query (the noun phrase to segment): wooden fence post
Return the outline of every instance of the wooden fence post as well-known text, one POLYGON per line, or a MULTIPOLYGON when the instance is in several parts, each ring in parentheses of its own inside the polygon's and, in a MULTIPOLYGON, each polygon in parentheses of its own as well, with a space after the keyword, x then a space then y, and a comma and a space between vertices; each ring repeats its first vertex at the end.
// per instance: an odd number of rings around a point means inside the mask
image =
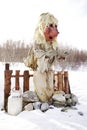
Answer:
POLYGON ((62 72, 58 72, 58 90, 61 91, 62 91, 63 87, 63 77, 62 72))
POLYGON ((7 106, 8 98, 11 88, 11 80, 12 70, 9 70, 9 64, 5 64, 5 68, 4 77, 4 108, 6 112, 7 110, 7 106))
POLYGON ((5 70, 9 70, 9 64, 7 62, 5 65, 5 70))
POLYGON ((64 74, 64 90, 66 94, 70 94, 71 93, 70 88, 68 77, 68 71, 65 71, 64 74))
POLYGON ((19 90, 20 89, 19 82, 19 75, 20 71, 18 70, 16 70, 16 74, 15 81, 15 90, 19 90))
POLYGON ((29 80, 30 76, 29 75, 29 71, 24 71, 24 72, 23 85, 23 92, 27 91, 28 89, 29 91, 29 80))

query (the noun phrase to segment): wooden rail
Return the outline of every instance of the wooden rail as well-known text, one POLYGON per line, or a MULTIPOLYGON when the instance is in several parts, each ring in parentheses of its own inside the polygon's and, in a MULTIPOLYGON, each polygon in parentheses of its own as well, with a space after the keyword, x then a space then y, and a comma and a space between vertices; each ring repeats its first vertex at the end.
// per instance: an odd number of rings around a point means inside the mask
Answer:
MULTIPOLYGON (((15 89, 18 90, 19 90, 20 87, 19 80, 21 77, 23 78, 23 92, 24 92, 30 89, 30 77, 33 77, 33 75, 29 73, 29 70, 25 70, 22 76, 21 74, 20 75, 20 70, 16 70, 15 73, 15 75, 12 74, 13 72, 14 71, 9 69, 9 64, 5 64, 4 79, 4 109, 7 110, 7 106, 8 98, 11 88, 11 78, 15 78, 15 89)), ((64 91, 66 93, 71 93, 70 88, 68 77, 68 71, 63 71, 65 72, 60 71, 58 73, 57 71, 54 75, 54 80, 56 80, 56 89, 59 91, 64 91)), ((54 85, 55 87, 55 84, 54 85)))

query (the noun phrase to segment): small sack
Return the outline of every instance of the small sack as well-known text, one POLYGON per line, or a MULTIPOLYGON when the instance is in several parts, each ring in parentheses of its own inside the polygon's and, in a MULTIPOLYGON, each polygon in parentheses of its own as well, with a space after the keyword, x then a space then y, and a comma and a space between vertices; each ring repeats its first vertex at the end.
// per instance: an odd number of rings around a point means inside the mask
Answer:
POLYGON ((37 68, 37 59, 34 54, 33 47, 32 45, 29 49, 28 55, 27 58, 24 58, 24 64, 28 67, 32 68, 34 70, 38 69, 37 68))

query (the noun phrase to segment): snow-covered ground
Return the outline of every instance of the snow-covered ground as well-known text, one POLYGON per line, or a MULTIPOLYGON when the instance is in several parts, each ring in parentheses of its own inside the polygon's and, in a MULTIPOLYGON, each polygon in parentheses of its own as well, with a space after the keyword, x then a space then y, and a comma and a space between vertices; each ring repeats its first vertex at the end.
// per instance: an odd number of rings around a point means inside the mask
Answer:
MULTIPOLYGON (((9 114, 4 111, 0 111, 0 130, 8 130, 6 129, 13 130, 50 130, 87 130, 87 70, 83 70, 81 67, 81 69, 73 71, 69 70, 69 79, 71 90, 71 92, 75 94, 78 98, 79 102, 73 109, 69 109, 65 112, 61 112, 61 109, 63 108, 58 108, 50 109, 45 112, 44 113, 39 110, 27 111, 22 111, 19 115, 15 116, 7 115, 9 114), (78 113, 82 113, 82 115, 80 114, 78 113)), ((3 105, 3 100, 4 80, 4 67, 5 69, 4 63, 0 63, 0 106, 2 109, 3 105)), ((15 64, 10 64, 10 69, 15 70, 21 70, 21 73, 24 71, 22 70, 29 69, 23 65, 25 64, 17 63, 15 64)), ((33 85, 32 80, 31 81, 31 90, 33 85)))

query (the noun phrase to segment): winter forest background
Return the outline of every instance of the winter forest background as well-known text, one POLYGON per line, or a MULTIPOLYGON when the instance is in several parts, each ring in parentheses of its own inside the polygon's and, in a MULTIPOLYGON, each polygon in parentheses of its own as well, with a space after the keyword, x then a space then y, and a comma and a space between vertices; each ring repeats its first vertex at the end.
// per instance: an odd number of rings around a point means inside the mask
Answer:
MULTIPOLYGON (((4 42, 3 45, 0 45, 0 61, 3 62, 20 62, 22 63, 24 58, 28 55, 28 51, 30 46, 30 43, 27 43, 27 44, 21 41, 19 41, 7 40, 5 44, 4 42)), ((66 61, 63 62, 59 62, 59 66, 65 69, 65 68, 78 69, 82 64, 85 67, 87 63, 87 50, 80 50, 76 48, 72 48, 72 47, 65 45, 67 46, 63 46, 63 45, 61 42, 59 45, 58 43, 59 49, 59 51, 63 53, 66 52, 68 53, 66 57, 66 61)))

